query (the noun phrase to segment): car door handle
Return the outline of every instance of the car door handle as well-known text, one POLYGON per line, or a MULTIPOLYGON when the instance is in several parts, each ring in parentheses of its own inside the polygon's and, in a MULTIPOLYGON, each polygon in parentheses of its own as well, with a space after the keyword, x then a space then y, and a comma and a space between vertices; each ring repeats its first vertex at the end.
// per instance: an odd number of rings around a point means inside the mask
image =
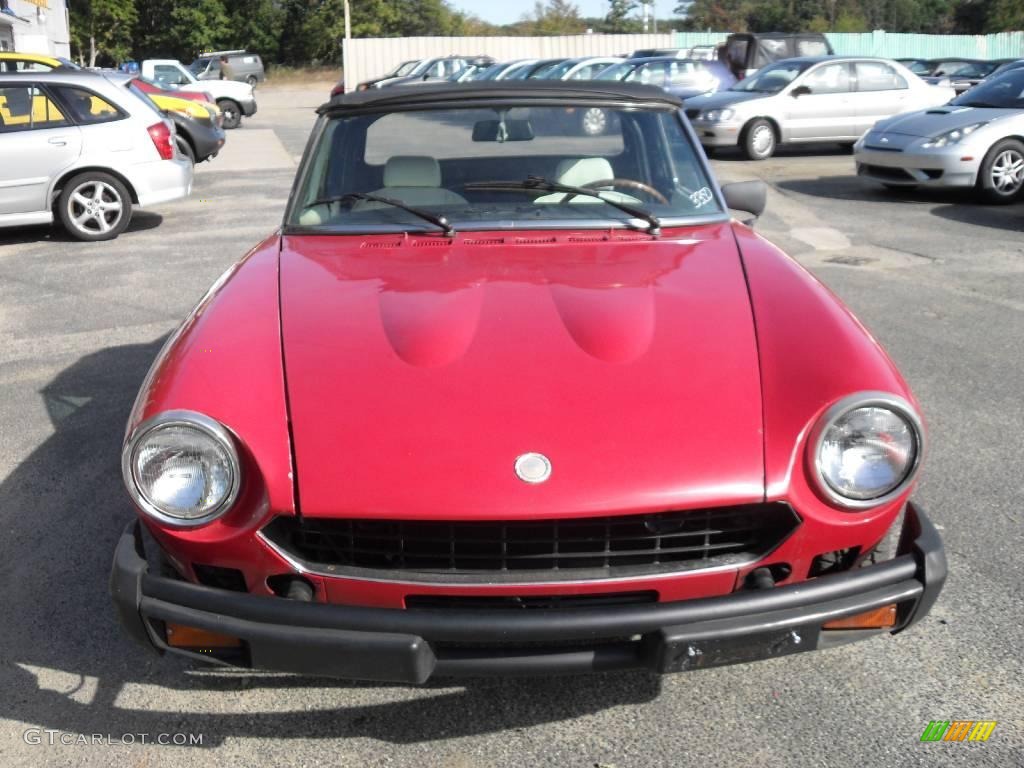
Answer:
POLYGON ((67 146, 67 139, 64 137, 53 137, 48 140, 48 143, 55 146, 67 146))

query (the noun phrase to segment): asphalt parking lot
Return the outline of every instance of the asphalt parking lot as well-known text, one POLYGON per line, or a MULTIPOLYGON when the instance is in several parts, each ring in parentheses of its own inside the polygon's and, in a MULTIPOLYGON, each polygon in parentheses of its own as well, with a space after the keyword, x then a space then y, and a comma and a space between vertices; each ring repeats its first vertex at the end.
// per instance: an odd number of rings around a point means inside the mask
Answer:
POLYGON ((442 682, 418 688, 211 671, 146 653, 120 633, 105 585, 115 540, 133 514, 120 482, 119 447, 131 401, 158 347, 221 272, 276 227, 323 88, 260 91, 260 113, 230 135, 223 155, 198 170, 192 198, 138 215, 128 232, 112 243, 82 244, 48 228, 0 231, 0 583, 5 592, 0 630, 0 765, 160 765, 223 764, 372 766, 679 766, 1024 765, 1024 598, 1018 584, 1024 540, 1024 204, 983 208, 961 193, 889 193, 855 179, 850 154, 833 147, 788 151, 760 164, 723 152, 714 162, 722 181, 763 177, 773 188, 759 230, 796 257, 838 293, 887 347, 921 400, 930 429, 930 451, 917 497, 943 531, 952 575, 928 619, 904 635, 808 654, 657 679, 634 673, 572 678, 442 682), (989 743, 919 743, 925 724, 936 719, 998 720, 989 743), (48 744, 46 731, 135 737, 134 745, 48 744), (178 733, 202 735, 202 745, 173 747, 138 741, 178 733))

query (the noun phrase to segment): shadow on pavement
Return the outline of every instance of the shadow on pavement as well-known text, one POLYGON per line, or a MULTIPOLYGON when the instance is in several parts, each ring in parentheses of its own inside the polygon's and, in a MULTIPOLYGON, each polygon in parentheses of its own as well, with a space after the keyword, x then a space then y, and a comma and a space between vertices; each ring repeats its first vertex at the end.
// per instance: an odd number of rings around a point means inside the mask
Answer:
POLYGON ((987 206, 977 205, 968 207, 951 205, 938 207, 930 211, 935 216, 952 221, 979 226, 1018 232, 1024 232, 1024 203, 1018 203, 1007 206, 987 206))
MULTIPOLYGON (((9 244, 26 244, 42 242, 54 242, 73 243, 82 242, 68 234, 58 221, 53 224, 27 227, 17 227, 4 230, 0 230, 0 245, 9 244)), ((153 229, 161 225, 164 217, 154 212, 140 210, 133 213, 132 219, 125 231, 120 237, 126 237, 132 233, 153 229)))
POLYGON ((41 392, 55 431, 0 484, 0 582, 7 587, 0 631, 0 717, 73 734, 203 733, 203 748, 215 747, 230 737, 318 738, 363 737, 398 743, 410 743, 489 733, 575 718, 607 708, 650 701, 660 693, 660 680, 640 672, 575 678, 570 687, 556 678, 486 680, 439 683, 411 694, 406 686, 394 686, 403 700, 378 704, 260 712, 244 699, 245 691, 302 687, 355 692, 372 684, 217 671, 191 672, 187 662, 169 657, 160 658, 132 643, 120 630, 108 594, 107 580, 115 541, 133 513, 120 482, 119 450, 127 417, 137 389, 163 340, 149 344, 113 347, 85 356, 59 374, 41 392), (234 712, 194 712, 160 696, 161 689, 186 697, 206 691, 234 692, 226 703, 234 712), (135 697, 145 697, 145 707, 134 706, 135 697))
POLYGON ((863 179, 852 173, 844 176, 828 176, 811 179, 793 179, 776 182, 775 186, 780 189, 816 197, 849 201, 861 201, 885 203, 926 204, 955 204, 978 205, 971 190, 956 190, 887 188, 877 183, 863 179))
MULTIPOLYGON (((789 157, 837 156, 848 156, 852 154, 850 146, 832 143, 812 144, 784 145, 777 147, 771 159, 783 159, 789 157)), ((732 162, 749 162, 756 167, 761 161, 750 161, 742 150, 738 147, 725 147, 711 148, 709 155, 710 159, 732 162)))

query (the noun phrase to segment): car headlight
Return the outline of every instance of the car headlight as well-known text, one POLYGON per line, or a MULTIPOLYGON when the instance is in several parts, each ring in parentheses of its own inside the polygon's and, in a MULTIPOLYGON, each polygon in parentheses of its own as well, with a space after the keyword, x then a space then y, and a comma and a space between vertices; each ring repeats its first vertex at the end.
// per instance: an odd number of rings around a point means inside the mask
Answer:
POLYGON ((732 119, 735 115, 735 111, 731 109, 712 109, 710 110, 706 110, 701 113, 701 118, 706 121, 711 122, 724 122, 732 119))
POLYGON ((933 137, 921 145, 926 148, 940 148, 957 144, 962 140, 980 128, 987 124, 987 122, 980 122, 945 132, 933 137))
POLYGON ((923 429, 919 418, 911 405, 901 398, 885 393, 868 392, 858 394, 840 401, 827 411, 815 427, 810 444, 817 483, 827 497, 841 506, 857 509, 873 507, 892 499, 904 491, 917 472, 923 449, 923 429))
POLYGON ((131 496, 143 511, 166 524, 181 527, 191 527, 205 524, 227 511, 236 500, 240 489, 241 474, 237 448, 231 435, 221 424, 202 414, 189 411, 166 411, 139 426, 126 442, 121 456, 124 481, 131 496))

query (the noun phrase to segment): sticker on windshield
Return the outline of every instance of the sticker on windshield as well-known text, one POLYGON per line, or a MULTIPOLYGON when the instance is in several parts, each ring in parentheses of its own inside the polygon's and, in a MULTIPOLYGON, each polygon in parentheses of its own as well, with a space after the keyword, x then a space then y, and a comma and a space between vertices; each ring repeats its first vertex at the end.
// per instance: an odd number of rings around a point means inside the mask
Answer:
POLYGON ((713 201, 713 196, 712 191, 707 187, 703 187, 690 195, 689 198, 695 208, 700 208, 713 201))

